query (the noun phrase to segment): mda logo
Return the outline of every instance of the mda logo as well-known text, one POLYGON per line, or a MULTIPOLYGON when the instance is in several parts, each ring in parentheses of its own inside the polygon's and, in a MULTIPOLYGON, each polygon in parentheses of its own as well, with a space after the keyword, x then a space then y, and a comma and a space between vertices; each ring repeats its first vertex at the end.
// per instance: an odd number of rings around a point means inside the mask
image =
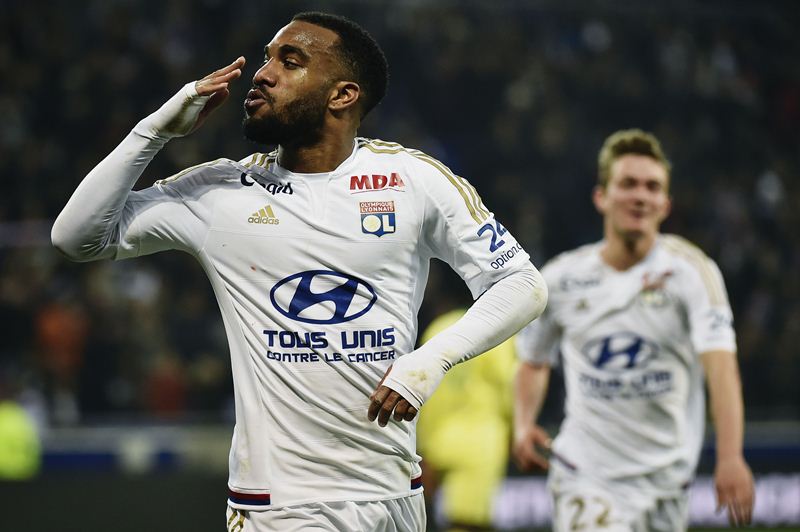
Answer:
POLYGON ((312 270, 291 275, 276 283, 270 292, 270 299, 273 307, 285 316, 293 320, 313 324, 337 324, 353 320, 368 312, 378 298, 375 291, 367 282, 352 276, 331 270, 312 270))

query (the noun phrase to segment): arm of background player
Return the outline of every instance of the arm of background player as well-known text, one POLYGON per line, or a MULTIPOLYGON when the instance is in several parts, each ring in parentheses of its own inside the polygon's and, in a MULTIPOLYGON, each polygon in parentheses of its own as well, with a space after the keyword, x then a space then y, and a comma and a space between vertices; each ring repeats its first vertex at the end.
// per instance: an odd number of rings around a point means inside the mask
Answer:
POLYGON ((240 57, 230 65, 184 87, 158 110, 138 123, 132 132, 102 161, 84 178, 54 223, 51 234, 53 245, 72 260, 85 261, 113 257, 115 253, 114 247, 109 245, 117 238, 115 231, 130 191, 146 167, 169 139, 186 135, 198 128, 211 112, 224 102, 229 95, 228 83, 240 76, 245 59, 240 57))
POLYGON ((452 366, 485 352, 504 341, 542 313, 547 302, 547 289, 541 274, 532 264, 528 263, 495 283, 475 302, 461 319, 432 338, 419 348, 399 358, 389 369, 371 398, 368 416, 371 421, 378 419, 379 425, 385 426, 394 410, 396 421, 412 419, 420 407, 434 391, 445 374, 452 366))
POLYGON ((549 435, 536 423, 547 393, 551 369, 549 365, 527 361, 522 361, 519 366, 514 385, 514 422, 513 426, 514 434, 512 448, 513 458, 522 471, 538 468, 548 469, 548 460, 537 451, 537 447, 546 449, 550 449, 551 441, 549 435))
POLYGON ((729 351, 716 350, 703 353, 701 358, 705 371, 709 393, 710 407, 716 434, 716 466, 714 475, 719 509, 727 506, 730 523, 734 525, 745 525, 750 523, 754 501, 754 491, 752 474, 743 456, 744 411, 738 366, 735 354, 729 351))

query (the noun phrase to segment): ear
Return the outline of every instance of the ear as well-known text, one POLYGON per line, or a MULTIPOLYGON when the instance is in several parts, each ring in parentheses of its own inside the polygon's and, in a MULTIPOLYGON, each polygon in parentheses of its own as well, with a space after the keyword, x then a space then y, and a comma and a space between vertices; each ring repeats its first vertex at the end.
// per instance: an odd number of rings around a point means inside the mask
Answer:
POLYGON ((592 196, 593 202, 597 211, 604 216, 606 207, 606 191, 604 187, 598 185, 594 187, 592 196))
POLYGON ((340 112, 350 108, 354 108, 360 97, 360 87, 357 83, 349 81, 339 81, 331 89, 328 107, 332 112, 340 112))
POLYGON ((664 205, 662 214, 659 220, 659 223, 663 222, 666 218, 670 215, 672 207, 672 196, 668 195, 664 205))

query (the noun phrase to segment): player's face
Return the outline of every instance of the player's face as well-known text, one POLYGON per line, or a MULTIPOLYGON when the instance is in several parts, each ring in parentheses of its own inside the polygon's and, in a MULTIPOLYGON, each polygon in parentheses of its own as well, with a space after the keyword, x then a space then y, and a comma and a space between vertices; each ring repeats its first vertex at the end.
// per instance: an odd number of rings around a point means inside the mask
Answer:
POLYGON ((615 160, 611 166, 609 179, 606 188, 597 187, 594 194, 594 201, 598 210, 604 216, 606 232, 610 231, 625 238, 653 237, 658 231, 661 223, 669 213, 671 204, 668 191, 669 179, 666 168, 652 157, 635 154, 626 154, 615 160))
POLYGON ((312 143, 319 138, 328 108, 328 102, 334 91, 334 74, 340 70, 334 54, 334 48, 339 36, 331 30, 302 21, 293 21, 279 31, 265 49, 265 60, 253 78, 253 85, 244 102, 245 115, 243 126, 246 137, 256 142, 267 144, 297 144, 312 143))

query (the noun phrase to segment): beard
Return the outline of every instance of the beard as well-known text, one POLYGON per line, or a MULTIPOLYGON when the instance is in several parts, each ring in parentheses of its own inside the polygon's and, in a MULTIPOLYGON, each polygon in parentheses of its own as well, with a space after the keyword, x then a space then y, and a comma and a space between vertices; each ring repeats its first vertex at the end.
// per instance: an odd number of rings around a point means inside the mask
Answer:
POLYGON ((307 94, 288 103, 280 108, 276 108, 274 99, 269 98, 264 105, 271 105, 271 113, 261 117, 245 116, 242 123, 244 135, 247 139, 260 144, 292 146, 311 144, 319 140, 327 108, 327 86, 313 93, 307 94))

